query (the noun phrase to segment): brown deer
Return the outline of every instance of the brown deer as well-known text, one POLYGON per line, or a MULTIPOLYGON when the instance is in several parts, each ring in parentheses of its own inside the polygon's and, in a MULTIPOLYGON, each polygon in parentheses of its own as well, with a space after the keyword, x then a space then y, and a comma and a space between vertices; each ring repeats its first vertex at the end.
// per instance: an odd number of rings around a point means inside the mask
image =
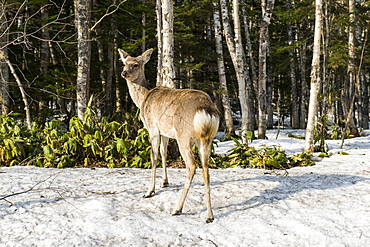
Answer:
POLYGON ((207 94, 203 91, 188 89, 175 89, 159 86, 149 90, 147 81, 144 72, 144 66, 149 60, 152 53, 153 49, 146 50, 141 56, 136 57, 132 57, 122 49, 118 49, 123 65, 122 77, 126 79, 130 94, 135 104, 140 110, 140 116, 145 126, 149 133, 152 147, 151 152, 152 169, 149 189, 144 197, 150 197, 154 195, 155 191, 156 166, 159 147, 162 158, 163 170, 163 180, 162 187, 168 186, 168 181, 166 167, 167 146, 169 138, 173 138, 177 140, 180 152, 186 164, 186 181, 179 202, 172 215, 177 215, 181 214, 184 202, 190 188, 196 169, 196 163, 193 156, 192 147, 195 143, 199 150, 203 171, 202 175, 205 182, 207 210, 208 214, 207 223, 212 222, 214 218, 212 212, 210 194, 210 183, 208 163, 212 141, 218 129, 219 121, 219 112, 207 94))

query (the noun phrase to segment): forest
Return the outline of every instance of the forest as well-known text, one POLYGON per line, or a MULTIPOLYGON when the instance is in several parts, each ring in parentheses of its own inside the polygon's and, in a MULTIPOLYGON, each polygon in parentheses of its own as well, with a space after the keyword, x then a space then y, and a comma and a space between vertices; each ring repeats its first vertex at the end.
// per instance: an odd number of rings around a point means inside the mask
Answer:
POLYGON ((330 129, 330 137, 359 136, 362 129, 369 129, 369 104, 370 50, 368 44, 370 21, 370 2, 363 0, 292 1, 270 0, 253 1, 245 0, 221 1, 205 0, 163 1, 145 0, 70 1, 62 0, 5 0, 0 3, 0 80, 1 134, 1 164, 33 164, 47 166, 69 166, 76 162, 87 164, 99 157, 114 167, 136 162, 138 167, 147 166, 148 150, 139 140, 147 138, 137 117, 137 109, 130 97, 125 81, 121 76, 122 65, 116 49, 121 48, 137 57, 149 48, 154 48, 154 52, 146 67, 146 76, 152 87, 163 84, 166 76, 161 67, 168 60, 163 57, 169 55, 173 68, 170 77, 172 87, 200 89, 208 93, 221 111, 222 118, 220 128, 229 137, 240 135, 243 139, 264 138, 266 129, 285 127, 304 130, 307 126, 313 79, 315 74, 317 90, 316 102, 317 106, 314 123, 316 131, 330 129), (173 13, 173 31, 166 29, 164 20, 167 16, 166 2, 170 2, 173 13), (313 73, 315 53, 315 43, 319 49, 317 73, 313 73), (84 147, 90 149, 82 160, 75 160, 84 147), (131 160, 122 160, 127 153, 140 153, 131 160), (169 32, 173 37, 172 46, 164 40, 169 32), (258 135, 254 138, 246 134, 258 129, 258 135), (321 25, 315 26, 319 10, 321 25), (319 35, 314 35, 319 26, 319 35), (37 149, 35 143, 41 143, 37 149))

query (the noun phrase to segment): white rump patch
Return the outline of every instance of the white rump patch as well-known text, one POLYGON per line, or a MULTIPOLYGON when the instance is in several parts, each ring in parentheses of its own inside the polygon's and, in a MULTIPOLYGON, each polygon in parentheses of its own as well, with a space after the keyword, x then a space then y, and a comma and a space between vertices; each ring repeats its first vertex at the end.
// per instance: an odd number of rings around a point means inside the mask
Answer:
POLYGON ((205 111, 203 110, 199 110, 201 111, 196 112, 193 122, 195 131, 202 137, 206 137, 207 136, 213 138, 216 133, 218 129, 219 121, 219 117, 214 115, 209 114, 205 111))

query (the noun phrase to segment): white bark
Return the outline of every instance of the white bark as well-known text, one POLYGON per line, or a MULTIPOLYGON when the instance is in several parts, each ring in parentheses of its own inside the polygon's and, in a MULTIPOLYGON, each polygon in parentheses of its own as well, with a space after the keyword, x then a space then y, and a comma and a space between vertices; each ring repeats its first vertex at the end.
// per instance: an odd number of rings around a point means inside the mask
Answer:
POLYGON ((322 0, 316 0, 315 5, 315 26, 314 39, 313 54, 311 76, 311 82, 310 99, 308 115, 308 119, 306 131, 305 144, 305 152, 314 152, 314 128, 316 124, 316 118, 318 106, 318 101, 317 97, 321 81, 320 74, 320 50, 321 40, 322 22, 323 24, 322 17, 323 19, 322 12, 322 0))
POLYGON ((246 64, 245 54, 243 49, 240 30, 239 9, 239 0, 233 0, 233 12, 235 39, 234 41, 232 31, 230 25, 228 9, 226 0, 220 0, 221 5, 222 19, 225 37, 229 52, 236 72, 236 76, 238 84, 239 98, 241 109, 241 119, 242 139, 243 143, 247 143, 247 139, 245 135, 246 131, 253 131, 253 117, 251 113, 251 108, 248 104, 247 95, 249 95, 250 89, 250 81, 246 64))
POLYGON ((161 5, 162 3, 162 39, 163 43, 162 48, 162 69, 161 73, 162 77, 162 85, 172 88, 175 88, 174 77, 175 79, 175 72, 173 60, 174 56, 174 50, 173 27, 173 23, 174 19, 173 14, 173 0, 162 0, 161 5))
POLYGON ((259 56, 259 67, 258 90, 258 114, 259 118, 258 125, 258 138, 265 139, 266 135, 266 121, 267 99, 266 85, 267 77, 266 61, 267 56, 268 42, 268 26, 270 22, 273 8, 274 6, 274 0, 268 0, 266 4, 261 6, 267 9, 262 8, 263 15, 261 23, 260 33, 259 56))
POLYGON ((89 98, 90 76, 90 66, 91 46, 90 37, 91 15, 90 11, 91 5, 91 1, 87 0, 75 0, 75 19, 77 31, 78 39, 78 53, 77 76, 77 86, 76 90, 77 96, 77 114, 80 119, 84 119, 85 112, 88 102, 89 98))
POLYGON ((162 67, 163 61, 162 63, 163 57, 163 53, 162 55, 163 48, 162 23, 162 15, 161 0, 156 0, 156 7, 157 27, 157 39, 158 55, 157 74, 156 85, 160 86, 161 84, 162 86, 162 67))
POLYGON ((228 135, 234 135, 235 133, 232 116, 232 112, 229 99, 227 85, 226 75, 224 63, 222 44, 222 35, 220 17, 219 4, 216 2, 214 2, 214 16, 213 14, 214 22, 215 40, 216 46, 217 60, 217 64, 220 84, 222 105, 224 109, 224 115, 227 132, 228 135))
POLYGON ((343 91, 344 93, 342 101, 343 103, 343 109, 345 114, 346 120, 346 130, 349 129, 351 135, 359 136, 359 134, 353 118, 353 109, 355 100, 356 92, 356 79, 357 81, 355 62, 356 55, 355 48, 355 13, 354 15, 355 9, 355 0, 349 0, 348 5, 349 3, 350 25, 349 23, 348 41, 349 49, 348 54, 349 58, 347 72, 348 76, 348 83, 345 87, 343 91))

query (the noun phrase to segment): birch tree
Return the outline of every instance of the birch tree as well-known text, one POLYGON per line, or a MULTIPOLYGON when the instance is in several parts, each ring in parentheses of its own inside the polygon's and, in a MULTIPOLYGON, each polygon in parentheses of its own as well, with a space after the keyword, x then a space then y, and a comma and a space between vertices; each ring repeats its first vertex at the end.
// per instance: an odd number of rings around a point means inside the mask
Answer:
POLYGON ((346 120, 346 127, 349 131, 349 134, 355 136, 359 136, 359 133, 354 121, 353 114, 354 101, 356 93, 356 72, 355 61, 356 57, 355 46, 355 0, 349 0, 349 11, 350 21, 348 35, 348 43, 349 47, 348 54, 349 58, 347 70, 348 77, 347 75, 348 80, 345 84, 343 90, 344 94, 342 99, 343 105, 343 109, 345 114, 346 120))
POLYGON ((315 26, 314 37, 313 52, 311 76, 311 80, 310 85, 311 85, 308 115, 308 120, 306 129, 305 144, 305 152, 314 152, 314 128, 316 124, 316 120, 318 105, 318 94, 321 81, 320 74, 320 55, 321 35, 323 19, 322 8, 322 0, 315 0, 315 26))
POLYGON ((173 0, 157 0, 157 16, 158 40, 159 42, 158 47, 159 51, 158 64, 157 85, 167 86, 168 87, 175 88, 176 86, 174 81, 175 75, 175 70, 173 61, 174 57, 174 49, 173 26, 174 17, 173 14, 173 0), (160 2, 161 6, 158 6, 160 2))
POLYGON ((246 49, 248 53, 249 59, 249 65, 251 73, 252 84, 254 89, 258 88, 257 87, 257 82, 258 82, 256 65, 254 59, 252 43, 250 35, 249 26, 247 19, 246 6, 245 1, 243 0, 241 0, 241 5, 242 13, 244 28, 246 43, 246 49))
POLYGON ((32 125, 31 124, 31 117, 30 108, 26 92, 25 91, 23 85, 14 68, 14 67, 9 60, 7 54, 5 54, 3 50, 0 50, 0 61, 5 61, 5 62, 8 66, 12 75, 13 75, 15 79, 19 89, 21 93, 22 99, 24 104, 24 108, 26 116, 26 124, 28 129, 31 129, 32 125))
POLYGON ((245 134, 248 131, 254 131, 253 123, 252 104, 249 104, 248 98, 251 99, 251 84, 246 63, 246 59, 245 54, 242 43, 241 34, 239 14, 239 0, 233 0, 233 9, 234 31, 234 36, 232 33, 229 17, 228 9, 226 0, 220 0, 220 3, 222 15, 222 20, 225 38, 227 45, 234 67, 238 84, 239 99, 241 110, 241 134, 243 143, 247 143, 247 138, 245 134))
POLYGON ((260 32, 259 55, 259 65, 258 88, 258 115, 259 119, 258 124, 258 138, 265 139, 266 135, 266 121, 267 99, 266 87, 267 75, 267 67, 266 63, 268 44, 268 25, 269 27, 275 0, 267 0, 266 5, 263 4, 262 8, 263 16, 261 22, 260 32))
POLYGON ((78 47, 77 82, 76 88, 77 100, 77 114, 80 119, 84 118, 85 111, 88 103, 90 90, 90 68, 91 46, 90 38, 91 16, 91 0, 74 0, 75 14, 75 23, 77 31, 78 42, 77 47, 78 47))
POLYGON ((228 92, 226 76, 224 61, 222 43, 222 32, 221 28, 220 15, 219 4, 216 2, 214 2, 214 16, 213 14, 214 24, 215 39, 217 58, 217 65, 221 92, 221 96, 222 104, 224 111, 225 124, 226 126, 228 136, 231 136, 235 134, 234 126, 232 116, 232 112, 228 92))

